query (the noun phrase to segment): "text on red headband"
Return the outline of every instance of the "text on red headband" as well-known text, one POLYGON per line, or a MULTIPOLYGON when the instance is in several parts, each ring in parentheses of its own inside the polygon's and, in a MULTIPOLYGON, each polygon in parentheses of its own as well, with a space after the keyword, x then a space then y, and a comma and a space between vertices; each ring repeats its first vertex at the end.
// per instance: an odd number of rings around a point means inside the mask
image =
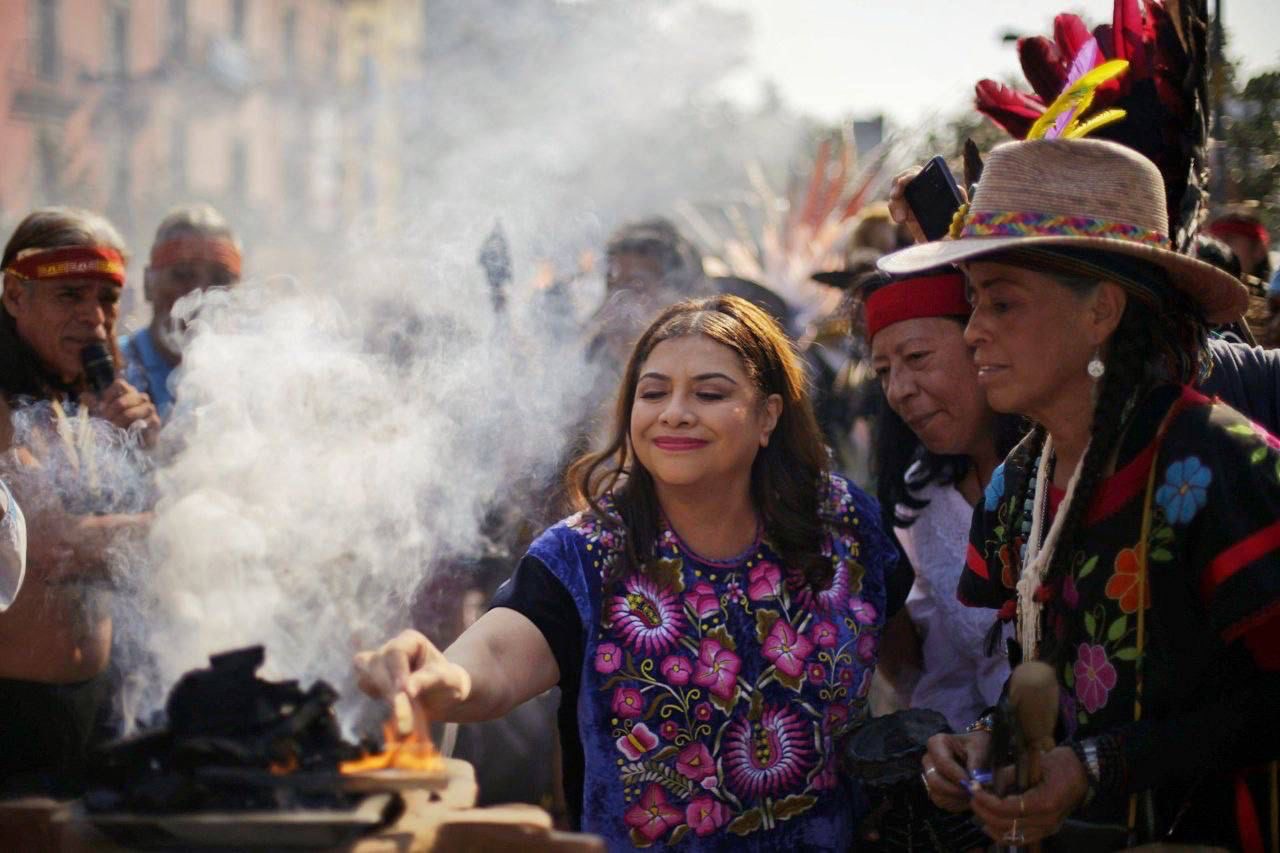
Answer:
POLYGON ((78 279, 94 279, 111 281, 122 286, 125 282, 125 264, 122 255, 117 251, 108 247, 94 246, 85 246, 44 250, 31 253, 11 263, 4 271, 23 279, 36 281, 78 279))

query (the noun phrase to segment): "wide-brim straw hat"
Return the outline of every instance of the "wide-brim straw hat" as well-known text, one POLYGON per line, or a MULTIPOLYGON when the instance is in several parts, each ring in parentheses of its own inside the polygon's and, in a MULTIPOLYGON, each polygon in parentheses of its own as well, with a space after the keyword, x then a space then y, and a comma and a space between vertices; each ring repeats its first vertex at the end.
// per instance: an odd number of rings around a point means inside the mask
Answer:
POLYGON ((1157 167, 1142 155, 1117 143, 1090 139, 1051 139, 1008 143, 992 149, 957 237, 911 247, 880 258, 879 269, 892 275, 908 274, 1013 249, 1041 246, 1077 247, 1104 251, 1143 259, 1165 269, 1172 285, 1189 295, 1201 308, 1208 323, 1223 324, 1240 318, 1249 303, 1245 285, 1228 273, 1192 257, 1174 252, 1169 237, 1164 185, 1157 167))

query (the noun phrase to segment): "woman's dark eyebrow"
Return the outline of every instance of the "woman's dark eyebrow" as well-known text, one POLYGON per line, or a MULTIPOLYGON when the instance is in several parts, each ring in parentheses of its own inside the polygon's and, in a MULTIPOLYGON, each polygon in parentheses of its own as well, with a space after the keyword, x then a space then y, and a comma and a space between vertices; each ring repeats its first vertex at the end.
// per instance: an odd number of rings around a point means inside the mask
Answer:
MULTIPOLYGON (((985 289, 1000 283, 1006 284, 1021 288, 1026 286, 1021 283, 1001 275, 996 275, 989 278, 981 279, 976 283, 982 288, 985 289)), ((969 289, 974 288, 974 283, 971 279, 968 284, 969 289)))
POLYGON ((711 372, 697 375, 693 377, 695 381, 705 381, 715 379, 722 379, 736 385, 738 384, 733 378, 725 374, 717 372, 711 372))
POLYGON ((670 377, 660 373, 651 371, 646 373, 639 377, 638 382, 648 379, 652 379, 662 381, 670 381, 670 377))

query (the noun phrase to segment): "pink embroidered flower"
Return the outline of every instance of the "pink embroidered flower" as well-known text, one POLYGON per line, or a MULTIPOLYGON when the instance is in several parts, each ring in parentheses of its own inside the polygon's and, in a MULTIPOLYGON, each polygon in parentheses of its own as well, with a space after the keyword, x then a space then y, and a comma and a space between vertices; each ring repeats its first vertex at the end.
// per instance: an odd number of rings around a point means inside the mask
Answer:
POLYGON ((679 732, 679 726, 674 720, 667 720, 660 726, 660 733, 663 739, 668 740, 674 740, 679 732))
POLYGON ((639 801, 624 814, 624 822, 651 844, 671 829, 682 824, 683 813, 669 804, 666 793, 659 784, 652 783, 644 791, 639 801))
POLYGON ((792 678, 798 677, 804 671, 805 659, 815 646, 807 636, 797 633, 790 623, 783 619, 778 619, 774 624, 763 645, 762 652, 764 657, 773 663, 779 671, 792 678))
POLYGON ((1078 648, 1077 659, 1074 665, 1075 685, 1076 695, 1087 712, 1094 713, 1106 705, 1109 692, 1114 688, 1117 682, 1117 674, 1113 665, 1108 661, 1105 649, 1101 646, 1082 643, 1078 648))
POLYGON ((870 663, 875 661, 878 647, 878 641, 876 635, 871 633, 865 633, 858 637, 856 645, 856 653, 859 660, 864 663, 870 663))
POLYGON ((603 674, 610 674, 618 670, 622 663, 622 652, 616 644, 610 643, 603 643, 597 647, 594 665, 597 672, 603 674))
POLYGON ((826 674, 825 668, 819 663, 815 662, 808 665, 808 677, 809 681, 815 684, 821 684, 825 680, 826 674))
POLYGON ((777 564, 769 561, 762 561, 748 572, 748 598, 753 601, 776 597, 780 593, 782 575, 781 570, 777 564))
POLYGON ((700 721, 707 721, 712 717, 713 710, 710 704, 706 702, 700 702, 694 708, 694 716, 700 721))
POLYGON ((834 624, 829 621, 824 620, 816 623, 811 630, 811 635, 818 646, 825 648, 834 648, 838 642, 838 632, 834 624))
POLYGON ((852 686, 854 679, 854 673, 853 669, 849 667, 841 668, 838 674, 838 679, 843 686, 848 687, 852 686))
POLYGON ((720 609, 719 599, 713 587, 708 582, 700 582, 694 585, 692 589, 685 593, 684 600, 699 621, 715 613, 720 609))
POLYGON ((715 764, 706 745, 700 741, 689 744, 677 755, 676 770, 700 786, 708 777, 714 778, 716 774, 715 764))
POLYGON ((676 595, 667 587, 660 588, 650 579, 641 575, 633 575, 624 583, 624 594, 615 596, 607 603, 605 620, 633 650, 651 655, 664 653, 673 645, 685 626, 685 619, 676 595))
POLYGON ((694 683, 708 688, 713 695, 725 699, 733 698, 736 687, 736 680, 741 667, 741 660, 734 652, 722 646, 716 639, 704 639, 700 645, 699 656, 693 676, 694 683))
POLYGON ((861 625, 871 625, 875 623, 878 613, 874 605, 858 596, 851 596, 848 602, 849 608, 853 615, 855 620, 861 625))
POLYGON ((686 822, 693 830, 697 836, 702 837, 716 831, 728 821, 729 812, 723 803, 710 796, 703 795, 692 799, 686 809, 685 816, 686 822))
POLYGON ((658 739, 644 723, 638 723, 626 734, 618 738, 615 742, 618 749, 631 761, 639 760, 644 754, 658 746, 658 739))
POLYGON ((801 609, 813 611, 826 615, 844 607, 849 595, 849 568, 847 559, 838 559, 836 563, 834 574, 829 587, 815 592, 798 570, 789 570, 787 582, 794 600, 798 603, 801 609))
POLYGON ((670 655, 663 660, 660 666, 660 671, 669 683, 678 686, 687 684, 692 674, 692 663, 682 655, 670 655))
POLYGON ((599 542, 606 551, 610 551, 617 550, 620 546, 621 539, 613 529, 603 529, 599 535, 599 542))
POLYGON ((766 706, 759 720, 754 722, 745 717, 736 718, 727 729, 722 753, 727 781, 742 798, 756 800, 766 796, 779 797, 803 787, 807 775, 817 762, 812 728, 799 716, 786 707, 766 706))
POLYGON ((847 720, 849 713, 849 709, 846 705, 840 704, 831 704, 826 707, 824 719, 824 727, 829 730, 837 729, 847 720))
POLYGON ((611 704, 613 713, 624 718, 638 718, 644 713, 644 697, 638 689, 627 687, 617 687, 614 691, 611 704))

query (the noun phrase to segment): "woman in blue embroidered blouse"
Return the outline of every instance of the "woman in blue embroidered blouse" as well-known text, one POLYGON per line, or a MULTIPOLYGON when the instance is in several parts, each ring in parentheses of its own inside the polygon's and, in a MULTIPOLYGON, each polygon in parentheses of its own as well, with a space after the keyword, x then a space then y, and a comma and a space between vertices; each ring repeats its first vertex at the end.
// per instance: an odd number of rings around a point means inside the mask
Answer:
POLYGON ((405 692, 435 719, 471 720, 495 717, 557 683, 562 687, 560 733, 565 754, 566 795, 577 826, 603 836, 612 848, 678 846, 685 849, 848 849, 857 819, 856 791, 836 774, 835 741, 863 717, 885 609, 885 576, 895 558, 873 501, 831 470, 807 394, 802 366, 779 327, 758 308, 736 297, 724 296, 672 305, 641 336, 625 370, 609 446, 574 463, 568 478, 584 509, 543 533, 483 617, 443 654, 418 633, 406 632, 377 650, 356 656, 361 685, 376 696, 405 692))

